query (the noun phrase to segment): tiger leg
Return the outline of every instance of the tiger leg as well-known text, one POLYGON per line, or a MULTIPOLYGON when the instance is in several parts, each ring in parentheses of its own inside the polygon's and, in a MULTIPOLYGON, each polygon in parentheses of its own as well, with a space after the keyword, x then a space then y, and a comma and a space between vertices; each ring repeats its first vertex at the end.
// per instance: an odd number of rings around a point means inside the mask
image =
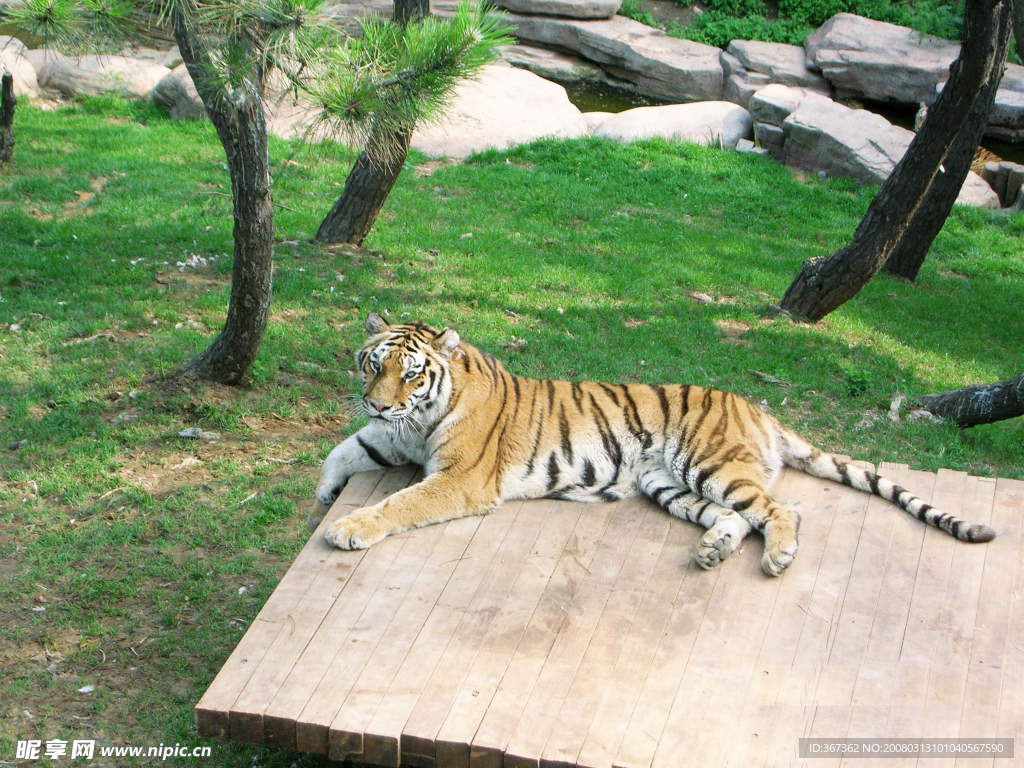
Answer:
POLYGON ((377 422, 372 422, 357 433, 351 436, 333 449, 324 462, 307 523, 310 532, 314 531, 327 513, 351 476, 359 472, 371 471, 390 466, 398 466, 408 463, 408 459, 395 445, 391 432, 377 422))
POLYGON ((488 491, 480 481, 460 473, 447 471, 430 475, 420 482, 399 491, 375 505, 357 510, 333 522, 326 531, 325 538, 331 544, 342 549, 363 549, 373 545, 385 537, 406 530, 462 517, 486 513, 496 507, 501 501, 496 491, 488 491))
POLYGON ((758 465, 736 461, 717 466, 712 474, 699 467, 688 467, 686 473, 673 467, 673 472, 688 478, 687 482, 697 488, 704 497, 740 514, 751 527, 762 532, 765 538, 765 548, 761 561, 762 569, 769 575, 778 576, 793 562, 798 548, 799 515, 774 501, 765 488, 765 479, 758 465))
POLYGON ((751 530, 749 523, 739 514, 697 494, 684 485, 680 484, 674 475, 663 467, 655 467, 641 473, 638 483, 641 492, 654 500, 675 517, 697 523, 708 529, 698 544, 694 557, 697 564, 706 569, 713 568, 733 554, 751 530))

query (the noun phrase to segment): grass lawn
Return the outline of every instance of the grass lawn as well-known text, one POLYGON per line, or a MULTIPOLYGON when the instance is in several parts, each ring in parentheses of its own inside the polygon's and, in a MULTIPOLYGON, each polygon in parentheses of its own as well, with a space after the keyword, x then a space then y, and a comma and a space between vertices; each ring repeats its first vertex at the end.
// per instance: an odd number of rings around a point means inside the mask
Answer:
POLYGON ((411 158, 365 250, 323 249, 307 241, 345 180, 347 157, 273 142, 278 242, 271 324, 250 380, 238 389, 160 378, 210 342, 226 312, 231 247, 230 183, 221 150, 209 124, 174 124, 148 108, 99 99, 52 113, 18 109, 16 160, 0 173, 0 758, 13 761, 17 739, 93 739, 110 746, 209 745, 214 757, 180 765, 281 766, 320 764, 315 757, 197 739, 191 710, 306 539, 305 515, 321 459, 354 428, 344 403, 356 384, 350 372, 367 311, 455 327, 466 340, 502 358, 514 373, 541 377, 700 384, 740 392, 828 449, 873 461, 900 461, 921 469, 949 468, 1024 478, 1024 419, 970 429, 886 417, 892 399, 1009 378, 1024 369, 1024 219, 957 209, 938 239, 915 285, 880 276, 849 303, 815 327, 768 314, 805 259, 830 253, 846 243, 873 193, 844 180, 805 179, 760 157, 660 142, 624 146, 593 140, 545 142, 452 165, 411 158), (178 436, 188 426, 214 433, 199 439, 178 436), (773 386, 750 370, 788 382, 773 386))

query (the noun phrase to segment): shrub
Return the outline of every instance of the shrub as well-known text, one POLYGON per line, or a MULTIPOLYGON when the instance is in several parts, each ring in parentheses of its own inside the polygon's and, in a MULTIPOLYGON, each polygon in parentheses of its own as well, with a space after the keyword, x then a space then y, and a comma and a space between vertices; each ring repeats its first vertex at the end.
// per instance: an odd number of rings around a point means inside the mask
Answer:
POLYGON ((804 38, 813 30, 806 23, 785 19, 771 21, 761 16, 750 16, 743 18, 732 17, 719 12, 711 11, 698 17, 690 27, 669 31, 675 36, 726 49, 730 42, 735 39, 802 45, 804 38))

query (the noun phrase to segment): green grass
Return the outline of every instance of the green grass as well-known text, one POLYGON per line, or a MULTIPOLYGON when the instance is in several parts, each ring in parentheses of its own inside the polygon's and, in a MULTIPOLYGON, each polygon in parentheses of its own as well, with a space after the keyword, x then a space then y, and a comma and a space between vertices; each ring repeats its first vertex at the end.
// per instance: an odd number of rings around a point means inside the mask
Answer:
MULTIPOLYGON (((351 426, 342 403, 354 384, 349 372, 368 310, 450 326, 522 375, 616 381, 685 382, 728 389, 761 403, 823 447, 864 459, 1022 478, 1022 419, 967 430, 885 418, 891 399, 1008 378, 1024 368, 1022 219, 957 209, 913 285, 880 275, 853 300, 815 327, 767 314, 806 258, 830 254, 848 241, 873 192, 846 181, 805 179, 763 158, 664 142, 622 146, 595 140, 544 142, 446 167, 412 157, 364 251, 322 249, 306 241, 340 189, 347 161, 328 152, 273 142, 278 241, 272 320, 251 378, 238 389, 154 380, 209 343, 225 314, 231 248, 230 183, 210 125, 172 123, 148 108, 99 99, 54 113, 18 109, 16 160, 0 174, 0 697, 0 760, 11 759, 17 738, 95 738, 112 745, 198 744, 191 709, 306 539, 304 517, 320 461, 351 426), (221 434, 214 443, 178 437, 190 425, 221 434), (786 389, 762 382, 751 369, 788 381, 786 389), (208 263, 178 269, 195 254, 208 263)), ((315 765, 316 758, 214 741, 214 763, 225 766, 315 765)))

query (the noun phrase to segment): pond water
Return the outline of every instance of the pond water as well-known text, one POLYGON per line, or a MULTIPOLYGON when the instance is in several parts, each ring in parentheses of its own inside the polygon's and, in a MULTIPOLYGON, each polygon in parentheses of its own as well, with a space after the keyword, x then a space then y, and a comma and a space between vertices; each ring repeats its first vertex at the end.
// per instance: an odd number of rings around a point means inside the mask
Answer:
MULTIPOLYGON (((602 112, 617 113, 642 106, 662 105, 666 102, 632 93, 602 83, 582 82, 565 86, 570 101, 582 112, 602 112)), ((1004 160, 1024 164, 1024 143, 1013 143, 989 137, 984 137, 981 145, 1004 160)), ((898 109, 890 105, 868 102, 864 107, 888 119, 893 124, 912 130, 916 112, 898 109)))

